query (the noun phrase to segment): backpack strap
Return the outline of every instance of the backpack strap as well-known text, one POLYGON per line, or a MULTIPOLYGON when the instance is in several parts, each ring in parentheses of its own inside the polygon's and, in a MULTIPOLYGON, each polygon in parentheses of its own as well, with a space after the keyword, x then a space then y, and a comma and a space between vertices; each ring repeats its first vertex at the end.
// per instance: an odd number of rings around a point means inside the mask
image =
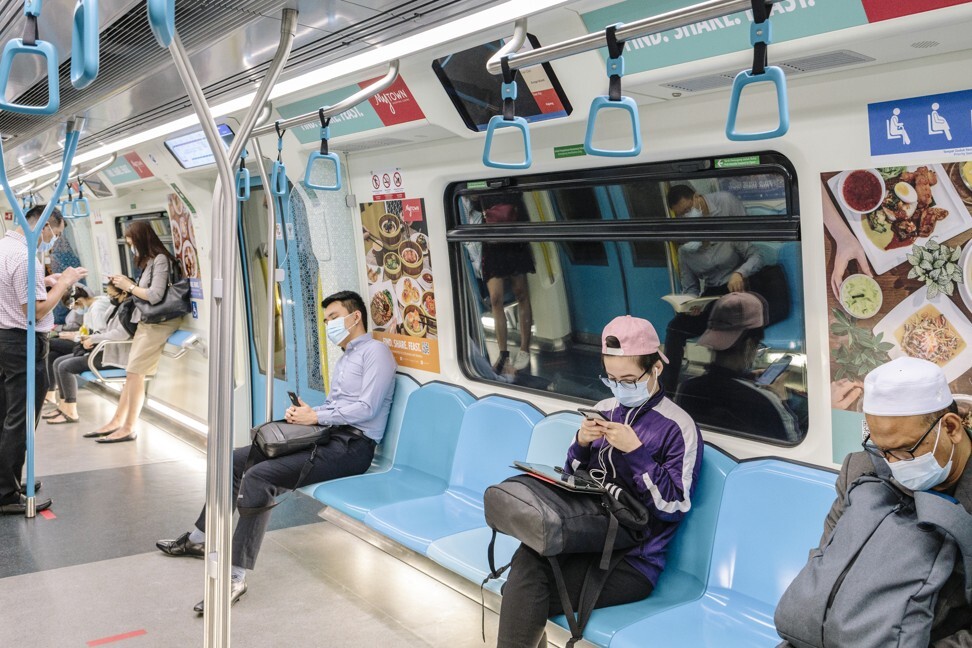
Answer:
POLYGON ((919 491, 914 494, 917 514, 919 523, 936 527, 955 541, 962 556, 965 574, 964 590, 966 601, 972 606, 972 517, 956 499, 946 494, 935 491, 919 491))
POLYGON ((595 607, 597 601, 610 575, 622 560, 628 550, 619 550, 611 553, 607 569, 601 569, 599 564, 592 563, 587 570, 580 594, 576 614, 570 600, 558 558, 554 556, 548 557, 554 576, 563 612, 566 618, 571 634, 571 638, 564 648, 573 648, 575 644, 583 638, 583 632, 595 607))
POLYGON ((493 529, 487 552, 488 562, 490 572, 482 582, 480 587, 481 597, 481 608, 482 616, 481 620, 483 641, 486 642, 485 633, 485 586, 490 580, 498 578, 510 568, 512 561, 497 569, 495 565, 495 544, 497 536, 497 531, 493 529))

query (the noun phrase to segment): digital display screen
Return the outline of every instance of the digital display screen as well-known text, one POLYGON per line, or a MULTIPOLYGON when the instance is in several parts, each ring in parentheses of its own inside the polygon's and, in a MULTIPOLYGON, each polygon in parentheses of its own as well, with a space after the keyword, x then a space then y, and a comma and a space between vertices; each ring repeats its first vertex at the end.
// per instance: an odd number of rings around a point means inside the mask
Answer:
MULTIPOLYGON (((502 76, 490 74, 486 68, 487 61, 504 45, 503 41, 498 40, 437 59, 432 64, 433 69, 468 128, 475 131, 485 131, 491 117, 502 114, 503 100, 501 94, 502 76)), ((532 122, 567 116, 572 112, 572 108, 551 66, 547 63, 520 70, 516 76, 517 97, 515 101, 516 115, 532 122)), ((519 51, 523 52, 539 47, 539 42, 535 36, 528 34, 527 41, 519 51)))
MULTIPOLYGON (((183 169, 191 169, 215 163, 214 155, 201 128, 200 129, 187 134, 164 141, 166 147, 183 169)), ((218 132, 228 150, 234 136, 233 130, 227 124, 218 124, 218 132)))

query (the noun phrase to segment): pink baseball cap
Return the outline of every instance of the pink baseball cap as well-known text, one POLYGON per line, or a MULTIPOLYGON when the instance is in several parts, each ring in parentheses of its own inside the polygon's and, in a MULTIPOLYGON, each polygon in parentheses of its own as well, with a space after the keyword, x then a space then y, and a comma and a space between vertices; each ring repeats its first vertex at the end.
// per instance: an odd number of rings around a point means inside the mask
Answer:
POLYGON ((648 320, 625 315, 617 317, 606 326, 602 333, 602 351, 603 355, 620 356, 639 356, 657 353, 662 361, 667 364, 669 359, 660 351, 660 341, 656 330, 648 320), (606 343, 607 337, 614 337, 620 342, 620 348, 609 348, 606 343))

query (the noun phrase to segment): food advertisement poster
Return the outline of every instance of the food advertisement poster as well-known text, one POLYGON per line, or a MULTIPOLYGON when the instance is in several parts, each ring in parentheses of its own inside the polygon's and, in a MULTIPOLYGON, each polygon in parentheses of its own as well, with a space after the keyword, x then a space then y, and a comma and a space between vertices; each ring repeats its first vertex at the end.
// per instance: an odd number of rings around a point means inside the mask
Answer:
POLYGON ((943 368, 954 394, 972 394, 972 193, 972 161, 848 170, 822 174, 827 279, 833 445, 833 461, 839 464, 847 453, 860 449, 863 416, 861 399, 865 374, 888 360, 905 355, 930 360, 943 368))
POLYGON ((200 273, 195 233, 191 218, 190 206, 181 198, 180 193, 170 193, 168 197, 168 212, 173 243, 173 248, 178 259, 180 260, 185 277, 189 278, 190 286, 190 296, 194 299, 203 299, 202 281, 200 273))
POLYGON ((382 340, 392 351, 399 366, 439 372, 436 307, 432 266, 429 250, 428 227, 422 198, 368 202, 360 204, 368 286, 369 323, 375 339, 382 340))

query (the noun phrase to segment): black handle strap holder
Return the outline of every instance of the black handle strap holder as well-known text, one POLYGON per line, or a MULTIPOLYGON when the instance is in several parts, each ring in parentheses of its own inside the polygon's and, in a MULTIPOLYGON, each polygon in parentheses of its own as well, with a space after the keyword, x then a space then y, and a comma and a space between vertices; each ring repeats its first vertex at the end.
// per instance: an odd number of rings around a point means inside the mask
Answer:
POLYGON ((504 121, 513 121, 515 114, 515 101, 517 97, 516 79, 517 71, 510 68, 508 55, 500 59, 503 80, 503 84, 501 90, 503 101, 503 117, 504 121))
POLYGON ((752 0, 753 24, 751 28, 751 39, 754 49, 754 57, 752 69, 752 74, 756 76, 764 74, 768 61, 768 45, 772 42, 771 31, 771 24, 768 19, 771 12, 773 4, 764 0, 752 0))
POLYGON ((319 109, 319 117, 321 125, 320 138, 320 155, 328 155, 329 151, 328 144, 328 139, 330 135, 329 130, 329 126, 331 118, 325 116, 324 108, 323 107, 319 109))
POLYGON ((624 74, 624 68, 623 51, 625 46, 625 42, 617 39, 616 31, 619 25, 611 25, 605 29, 605 36, 608 48, 609 58, 607 65, 609 73, 609 91, 608 96, 609 100, 613 102, 620 101, 622 96, 621 79, 624 74))
POLYGON ((283 140, 286 129, 282 129, 280 125, 280 121, 279 120, 274 123, 274 127, 278 138, 277 147, 277 162, 282 164, 282 158, 283 140))
POLYGON ((38 17, 29 13, 25 15, 26 20, 22 40, 23 44, 29 46, 35 46, 37 41, 39 40, 38 17))

